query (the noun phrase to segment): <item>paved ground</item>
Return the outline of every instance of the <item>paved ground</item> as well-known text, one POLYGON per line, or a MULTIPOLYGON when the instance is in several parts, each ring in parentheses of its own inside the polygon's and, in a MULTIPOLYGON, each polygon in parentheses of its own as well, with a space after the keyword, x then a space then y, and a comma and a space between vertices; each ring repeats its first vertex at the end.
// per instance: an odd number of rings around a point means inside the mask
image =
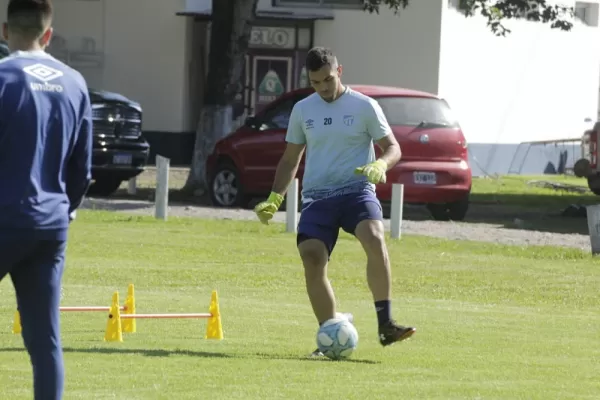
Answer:
MULTIPOLYGON (((590 245, 587 233, 587 223, 585 218, 568 218, 560 216, 560 209, 553 214, 543 214, 535 211, 504 208, 497 206, 485 206, 473 205, 465 222, 456 223, 432 221, 424 209, 420 207, 405 207, 402 228, 403 234, 420 235, 453 239, 483 241, 517 245, 548 245, 578 248, 589 251, 590 245)), ((223 219, 257 220, 252 210, 223 209, 197 205, 171 204, 168 211, 169 216, 178 216, 223 219)), ((86 200, 83 208, 95 208, 137 214, 154 215, 154 204, 148 201, 117 198, 107 199, 96 198, 86 200)), ((285 212, 278 212, 274 221, 285 222, 285 212)), ((385 224, 389 230, 389 219, 385 224)))

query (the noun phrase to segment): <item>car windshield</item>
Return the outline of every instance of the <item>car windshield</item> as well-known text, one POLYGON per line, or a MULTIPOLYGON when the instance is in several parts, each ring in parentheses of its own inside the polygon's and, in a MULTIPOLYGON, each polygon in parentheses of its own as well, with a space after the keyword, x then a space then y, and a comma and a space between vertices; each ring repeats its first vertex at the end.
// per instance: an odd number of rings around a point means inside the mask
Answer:
POLYGON ((394 125, 422 127, 457 127, 458 123, 447 103, 443 100, 434 98, 416 97, 374 97, 380 105, 390 125, 394 125))

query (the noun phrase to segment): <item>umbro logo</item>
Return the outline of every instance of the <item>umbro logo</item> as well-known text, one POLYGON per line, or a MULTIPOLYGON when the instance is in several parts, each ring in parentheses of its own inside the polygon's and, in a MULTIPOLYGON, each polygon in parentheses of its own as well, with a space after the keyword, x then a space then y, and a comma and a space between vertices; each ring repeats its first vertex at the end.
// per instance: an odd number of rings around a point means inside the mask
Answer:
POLYGON ((28 74, 42 81, 47 82, 63 76, 63 72, 39 63, 24 68, 23 71, 28 74))
POLYGON ((55 92, 60 93, 64 91, 63 85, 48 83, 51 81, 63 76, 63 72, 45 65, 39 63, 23 68, 23 71, 27 74, 44 83, 30 82, 30 87, 32 91, 55 92))

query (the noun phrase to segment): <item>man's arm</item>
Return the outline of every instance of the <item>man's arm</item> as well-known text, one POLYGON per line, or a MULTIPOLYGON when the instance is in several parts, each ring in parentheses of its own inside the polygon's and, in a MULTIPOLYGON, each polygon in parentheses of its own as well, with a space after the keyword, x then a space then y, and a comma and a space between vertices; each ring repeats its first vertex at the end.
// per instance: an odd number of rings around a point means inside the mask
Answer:
POLYGON ((85 91, 82 107, 81 119, 78 124, 78 132, 76 132, 76 138, 71 156, 68 162, 67 170, 66 189, 70 204, 69 214, 80 206, 91 182, 92 135, 92 111, 89 96, 87 91, 85 91))
POLYGON ((401 157, 401 150, 399 144, 396 139, 393 133, 391 132, 375 143, 381 148, 383 153, 378 159, 385 161, 387 165, 388 170, 394 166, 400 161, 401 157))
POLYGON ((305 149, 305 145, 303 144, 288 143, 284 153, 277 167, 272 190, 274 192, 284 196, 289 186, 296 175, 301 158, 305 149))
POLYGON ((394 166, 400 161, 401 155, 401 150, 399 144, 396 139, 381 107, 377 101, 373 100, 371 103, 370 111, 367 119, 367 129, 369 134, 381 149, 383 153, 379 159, 385 162, 388 170, 394 166))
POLYGON ((296 104, 292 110, 289 121, 285 140, 287 141, 286 149, 278 164, 273 184, 272 191, 284 196, 290 184, 296 175, 298 167, 305 149, 306 139, 302 123, 302 119, 300 107, 296 104))

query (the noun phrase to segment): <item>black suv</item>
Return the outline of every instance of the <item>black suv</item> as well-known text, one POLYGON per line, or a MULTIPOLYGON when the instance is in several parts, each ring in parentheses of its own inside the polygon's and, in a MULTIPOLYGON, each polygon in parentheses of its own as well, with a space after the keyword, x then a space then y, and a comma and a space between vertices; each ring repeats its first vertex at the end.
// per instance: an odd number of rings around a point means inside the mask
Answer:
MULTIPOLYGON (((118 189, 122 182, 139 175, 143 171, 148 159, 150 146, 143 136, 142 131, 142 109, 139 103, 133 101, 119 94, 100 90, 89 89, 93 115, 93 131, 94 135, 92 163, 92 178, 93 182, 88 192, 89 195, 109 196, 118 189)), ((10 52, 6 43, 0 39, 0 59, 8 56, 10 52)))
POLYGON ((108 196, 116 191, 122 182, 139 175, 143 171, 148 159, 150 147, 142 133, 142 108, 139 104, 119 94, 100 90, 89 89, 93 115, 93 126, 94 138, 92 164, 92 176, 93 182, 88 192, 89 195, 108 196))

